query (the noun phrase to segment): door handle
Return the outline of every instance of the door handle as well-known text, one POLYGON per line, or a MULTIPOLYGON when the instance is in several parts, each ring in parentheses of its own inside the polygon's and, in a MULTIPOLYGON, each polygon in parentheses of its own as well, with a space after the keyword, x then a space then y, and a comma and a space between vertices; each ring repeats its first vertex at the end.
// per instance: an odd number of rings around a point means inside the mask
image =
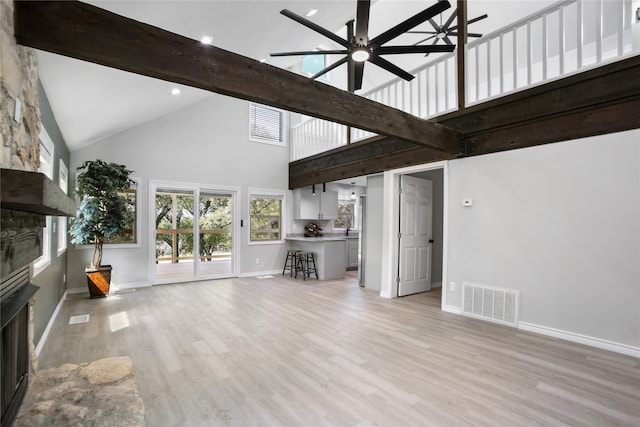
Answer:
POLYGON ((429 243, 434 243, 434 240, 433 239, 429 239, 429 243))

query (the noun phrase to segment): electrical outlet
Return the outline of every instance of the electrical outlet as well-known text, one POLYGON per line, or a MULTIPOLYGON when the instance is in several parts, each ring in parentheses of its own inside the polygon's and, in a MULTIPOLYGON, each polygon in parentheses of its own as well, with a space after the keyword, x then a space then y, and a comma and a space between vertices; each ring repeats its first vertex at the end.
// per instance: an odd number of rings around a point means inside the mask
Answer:
POLYGON ((260 264, 260 259, 258 258, 256 258, 256 264, 260 264))
POLYGON ((450 292, 454 293, 455 291, 456 293, 456 286, 455 282, 450 282, 450 292))

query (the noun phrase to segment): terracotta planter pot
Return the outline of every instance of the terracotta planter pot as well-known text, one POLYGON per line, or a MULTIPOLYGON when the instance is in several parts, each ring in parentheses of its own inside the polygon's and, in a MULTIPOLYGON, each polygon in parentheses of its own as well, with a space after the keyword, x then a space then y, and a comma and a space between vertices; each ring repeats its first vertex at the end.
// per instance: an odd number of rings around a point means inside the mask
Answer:
POLYGON ((104 265, 97 269, 89 267, 86 267, 85 272, 87 276, 87 282, 90 294, 90 298, 104 298, 108 296, 110 288, 110 282, 111 278, 112 266, 108 265, 104 265))

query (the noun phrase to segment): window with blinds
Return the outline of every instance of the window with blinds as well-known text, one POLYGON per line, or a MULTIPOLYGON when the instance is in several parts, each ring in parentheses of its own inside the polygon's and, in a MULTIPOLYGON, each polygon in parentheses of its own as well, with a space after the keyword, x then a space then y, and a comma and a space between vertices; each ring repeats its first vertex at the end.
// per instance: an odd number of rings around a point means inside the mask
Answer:
POLYGON ((284 111, 275 108, 253 103, 249 103, 249 139, 252 141, 280 145, 286 145, 285 133, 285 116, 284 111))

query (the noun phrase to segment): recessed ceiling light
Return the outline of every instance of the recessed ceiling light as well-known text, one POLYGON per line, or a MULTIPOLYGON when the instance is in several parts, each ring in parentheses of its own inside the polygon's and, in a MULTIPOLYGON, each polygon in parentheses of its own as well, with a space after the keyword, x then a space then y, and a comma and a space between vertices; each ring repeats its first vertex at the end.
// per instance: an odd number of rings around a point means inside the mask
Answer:
POLYGON ((213 37, 211 36, 203 36, 201 39, 201 43, 206 44, 212 44, 213 40, 213 37))
POLYGON ((260 60, 261 64, 262 63, 266 62, 266 60, 267 59, 263 58, 261 59, 260 60))
POLYGON ((179 95, 181 92, 181 90, 177 88, 173 88, 171 91, 171 94, 174 95, 179 95))
POLYGON ((317 9, 313 9, 309 11, 306 15, 306 17, 310 17, 316 14, 317 13, 317 9))

